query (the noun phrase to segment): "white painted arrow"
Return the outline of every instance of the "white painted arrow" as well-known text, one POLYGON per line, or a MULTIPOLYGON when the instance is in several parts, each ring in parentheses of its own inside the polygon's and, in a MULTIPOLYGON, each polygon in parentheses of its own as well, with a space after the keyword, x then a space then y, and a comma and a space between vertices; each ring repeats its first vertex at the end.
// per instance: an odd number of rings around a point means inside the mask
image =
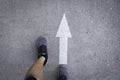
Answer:
POLYGON ((70 32, 67 20, 65 14, 63 14, 63 17, 60 24, 58 31, 56 35, 56 37, 60 37, 59 46, 59 64, 67 64, 67 52, 68 42, 68 38, 72 37, 71 34, 71 32, 70 32))

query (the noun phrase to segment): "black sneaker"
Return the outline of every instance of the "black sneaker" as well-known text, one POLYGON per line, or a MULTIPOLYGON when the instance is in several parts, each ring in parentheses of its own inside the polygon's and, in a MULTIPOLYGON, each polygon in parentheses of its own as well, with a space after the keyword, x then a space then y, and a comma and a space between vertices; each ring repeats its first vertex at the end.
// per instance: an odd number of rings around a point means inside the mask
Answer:
POLYGON ((42 37, 39 37, 37 40, 36 45, 38 53, 38 59, 42 56, 46 57, 45 58, 44 65, 46 64, 48 59, 47 48, 47 42, 46 38, 42 37))
POLYGON ((69 76, 67 68, 67 65, 61 64, 60 66, 59 64, 58 73, 58 80, 68 80, 69 76))

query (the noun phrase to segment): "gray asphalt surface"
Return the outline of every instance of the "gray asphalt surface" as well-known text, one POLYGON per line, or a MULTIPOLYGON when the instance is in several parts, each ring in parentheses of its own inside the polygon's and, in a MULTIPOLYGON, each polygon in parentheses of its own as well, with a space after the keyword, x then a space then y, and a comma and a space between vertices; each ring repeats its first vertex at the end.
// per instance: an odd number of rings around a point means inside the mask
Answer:
POLYGON ((36 39, 40 36, 45 36, 48 41, 48 49, 49 59, 47 64, 44 68, 44 80, 57 80, 56 76, 57 72, 59 53, 59 38, 55 38, 60 23, 63 15, 65 13, 67 18, 68 24, 70 28, 72 36, 69 40, 68 53, 68 68, 70 75, 70 80, 120 80, 120 0, 0 0, 0 80, 23 80, 27 71, 30 67, 37 59, 37 54, 35 44, 36 39))

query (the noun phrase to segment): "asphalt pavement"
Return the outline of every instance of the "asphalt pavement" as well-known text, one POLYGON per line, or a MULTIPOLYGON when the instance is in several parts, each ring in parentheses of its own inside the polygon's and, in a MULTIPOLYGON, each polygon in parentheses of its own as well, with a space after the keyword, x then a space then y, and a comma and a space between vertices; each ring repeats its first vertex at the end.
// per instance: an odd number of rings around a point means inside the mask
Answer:
POLYGON ((59 63, 59 38, 56 36, 63 14, 66 14, 66 18, 71 32, 72 37, 68 39, 68 62, 67 62, 70 79, 68 80, 120 80, 120 0, 0 0, 0 80, 24 80, 25 75, 27 71, 30 67, 37 59, 37 54, 35 46, 35 41, 39 36, 43 36, 47 38, 48 42, 48 55, 49 57, 47 65, 44 68, 44 80, 57 80, 57 70, 59 63))

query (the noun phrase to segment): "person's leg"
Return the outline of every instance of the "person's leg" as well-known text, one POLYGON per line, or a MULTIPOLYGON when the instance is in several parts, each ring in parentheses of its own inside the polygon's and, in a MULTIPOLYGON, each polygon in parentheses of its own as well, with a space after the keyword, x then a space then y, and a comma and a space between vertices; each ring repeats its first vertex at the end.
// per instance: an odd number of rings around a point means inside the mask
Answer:
POLYGON ((41 37, 39 38, 38 38, 37 42, 36 46, 37 44, 38 58, 38 59, 32 66, 29 70, 25 78, 25 80, 43 80, 43 66, 46 64, 48 56, 47 53, 47 40, 45 38, 41 37))
POLYGON ((33 77, 37 80, 43 80, 43 65, 45 58, 44 57, 40 57, 32 66, 28 72, 26 76, 26 80, 30 80, 31 77, 33 77))

